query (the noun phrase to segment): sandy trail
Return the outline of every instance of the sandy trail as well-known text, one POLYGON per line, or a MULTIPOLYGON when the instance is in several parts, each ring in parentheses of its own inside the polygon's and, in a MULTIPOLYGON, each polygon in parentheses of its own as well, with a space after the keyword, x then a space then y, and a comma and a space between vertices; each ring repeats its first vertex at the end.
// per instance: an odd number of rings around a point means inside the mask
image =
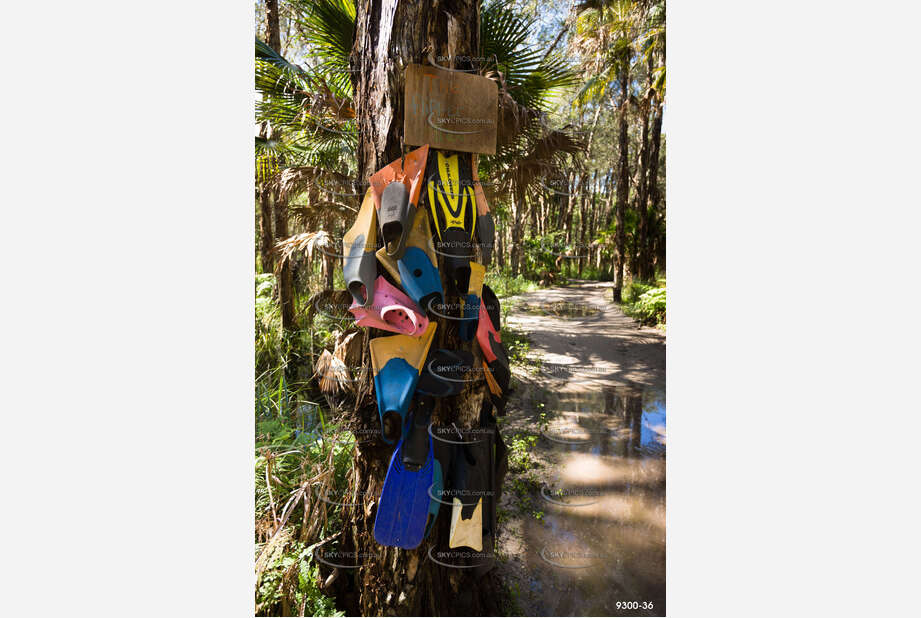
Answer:
POLYGON ((512 452, 500 507, 497 573, 510 591, 508 613, 543 616, 648 616, 665 615, 665 334, 660 330, 639 325, 611 302, 611 283, 578 282, 566 288, 544 289, 503 301, 503 310, 512 307, 502 327, 526 333, 531 342, 529 359, 538 363, 514 367, 515 387, 509 401, 508 414, 499 420, 502 433, 512 452))
POLYGON ((532 350, 542 355, 544 367, 539 376, 549 386, 573 390, 633 384, 665 389, 665 334, 659 329, 643 326, 623 313, 611 300, 611 283, 581 282, 566 288, 555 287, 536 291, 509 299, 514 307, 507 319, 508 326, 529 335, 532 350), (556 309, 593 314, 583 317, 555 317, 556 309), (520 308, 529 308, 545 315, 529 311, 520 308))

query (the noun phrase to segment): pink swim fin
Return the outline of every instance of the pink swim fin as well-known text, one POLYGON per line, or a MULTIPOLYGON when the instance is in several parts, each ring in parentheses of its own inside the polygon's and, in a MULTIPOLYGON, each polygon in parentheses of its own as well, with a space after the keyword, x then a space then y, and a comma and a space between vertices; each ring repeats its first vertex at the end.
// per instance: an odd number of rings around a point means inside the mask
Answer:
POLYGON ((363 307, 358 303, 354 301, 349 311, 354 315, 359 326, 370 327, 415 337, 422 335, 428 327, 429 321, 425 314, 419 310, 410 298, 400 290, 389 283, 383 276, 379 276, 375 282, 373 303, 367 307, 363 307))

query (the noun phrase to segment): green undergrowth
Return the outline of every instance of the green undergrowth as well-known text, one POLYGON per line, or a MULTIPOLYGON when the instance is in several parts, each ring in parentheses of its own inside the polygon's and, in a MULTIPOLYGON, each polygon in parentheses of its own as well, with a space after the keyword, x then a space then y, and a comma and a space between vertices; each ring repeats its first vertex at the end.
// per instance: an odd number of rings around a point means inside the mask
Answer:
POLYGON ((533 451, 536 445, 537 435, 515 434, 508 439, 509 459, 509 475, 506 481, 515 497, 515 505, 519 513, 540 520, 544 517, 541 501, 534 496, 540 491, 537 469, 543 465, 533 457, 533 451))
POLYGON ((270 274, 257 274, 255 281, 255 332, 256 372, 254 402, 255 466, 254 533, 256 568, 256 616, 312 615, 317 616, 341 616, 331 598, 323 594, 318 584, 319 572, 313 553, 314 546, 342 529, 341 505, 318 503, 321 493, 345 491, 354 449, 354 438, 350 433, 339 431, 338 422, 303 370, 309 364, 311 347, 316 348, 332 336, 333 327, 320 318, 309 328, 282 337, 274 277, 270 274))
POLYGON ((537 282, 529 280, 520 274, 514 277, 511 276, 509 272, 506 270, 498 272, 494 271, 487 272, 485 282, 500 299, 536 290, 540 287, 537 282))
MULTIPOLYGON (((502 342, 506 348, 510 362, 514 366, 525 368, 535 375, 539 373, 542 367, 542 359, 541 354, 531 351, 531 340, 524 332, 513 329, 504 325, 501 334, 502 342)), ((512 376, 512 386, 514 389, 517 383, 514 373, 512 376)))
POLYGON ((257 400, 257 409, 262 408, 263 414, 257 414, 255 428, 255 499, 257 579, 256 596, 257 615, 266 616, 296 615, 341 616, 332 599, 323 594, 318 585, 318 566, 313 556, 313 547, 340 529, 343 523, 340 506, 328 503, 319 508, 318 493, 344 490, 354 448, 354 438, 348 433, 339 434, 335 441, 328 438, 337 432, 319 407, 301 403, 282 385, 270 395, 264 393, 262 402, 257 400), (271 405, 266 405, 266 398, 272 399, 271 405))
POLYGON ((664 278, 660 278, 653 284, 637 281, 631 281, 624 289, 622 295, 622 308, 625 314, 647 325, 653 325, 664 329, 666 322, 666 282, 664 278))
POLYGON ((515 579, 502 582, 503 592, 501 603, 504 616, 525 616, 524 610, 521 606, 521 592, 519 583, 515 579))

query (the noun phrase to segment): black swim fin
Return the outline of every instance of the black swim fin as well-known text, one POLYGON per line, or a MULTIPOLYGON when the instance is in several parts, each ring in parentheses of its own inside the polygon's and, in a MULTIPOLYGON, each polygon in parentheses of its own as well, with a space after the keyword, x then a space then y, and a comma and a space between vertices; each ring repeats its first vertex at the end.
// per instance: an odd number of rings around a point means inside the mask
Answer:
POLYGON ((492 401, 500 415, 504 415, 508 398, 510 383, 510 364, 506 348, 501 342, 499 333, 500 327, 500 308, 498 298, 488 285, 483 285, 479 321, 477 325, 477 338, 484 355, 483 369, 492 397, 492 401))
POLYGON ((495 228, 493 218, 486 199, 485 192, 479 179, 478 168, 478 155, 474 154, 472 158, 472 170, 474 185, 474 192, 476 203, 477 216, 476 233, 482 256, 482 263, 487 267, 490 263, 495 241, 495 228))
POLYGON ((473 372, 474 358, 472 352, 461 350, 455 350, 440 349, 430 351, 429 355, 421 372, 416 389, 417 393, 439 397, 445 397, 459 394, 462 390, 465 383, 473 380, 473 372))
POLYGON ((485 510, 483 520, 483 530, 482 551, 484 555, 481 560, 474 569, 475 575, 479 577, 488 572, 495 566, 495 551, 498 534, 497 518, 498 506, 501 500, 502 487, 508 468, 507 450, 491 411, 491 405, 485 401, 480 414, 481 434, 489 440, 486 444, 474 449, 475 455, 488 461, 487 475, 489 492, 485 499, 485 510))

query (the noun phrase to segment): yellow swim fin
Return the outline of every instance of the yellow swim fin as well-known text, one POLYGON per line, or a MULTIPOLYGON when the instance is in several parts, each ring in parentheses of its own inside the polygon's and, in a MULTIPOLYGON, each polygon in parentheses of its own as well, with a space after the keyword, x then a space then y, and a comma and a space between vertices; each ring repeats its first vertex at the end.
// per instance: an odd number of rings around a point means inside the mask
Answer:
POLYGON ((463 320, 460 324, 459 329, 459 336, 464 341, 471 341, 475 336, 478 326, 478 318, 480 309, 482 290, 484 283, 486 269, 483 265, 476 262, 470 262, 470 275, 468 289, 468 293, 462 298, 463 302, 463 307, 462 312, 463 320))
POLYGON ((418 337, 399 335, 375 338, 370 342, 375 392, 381 423, 383 439, 389 443, 394 443, 402 434, 402 428, 423 366, 435 334, 437 323, 432 320, 424 333, 418 337))
POLYGON ((482 551, 482 498, 478 499, 473 513, 469 519, 463 519, 462 514, 463 502, 454 496, 452 509, 449 542, 449 547, 454 548, 464 546, 469 547, 477 551, 482 551))

